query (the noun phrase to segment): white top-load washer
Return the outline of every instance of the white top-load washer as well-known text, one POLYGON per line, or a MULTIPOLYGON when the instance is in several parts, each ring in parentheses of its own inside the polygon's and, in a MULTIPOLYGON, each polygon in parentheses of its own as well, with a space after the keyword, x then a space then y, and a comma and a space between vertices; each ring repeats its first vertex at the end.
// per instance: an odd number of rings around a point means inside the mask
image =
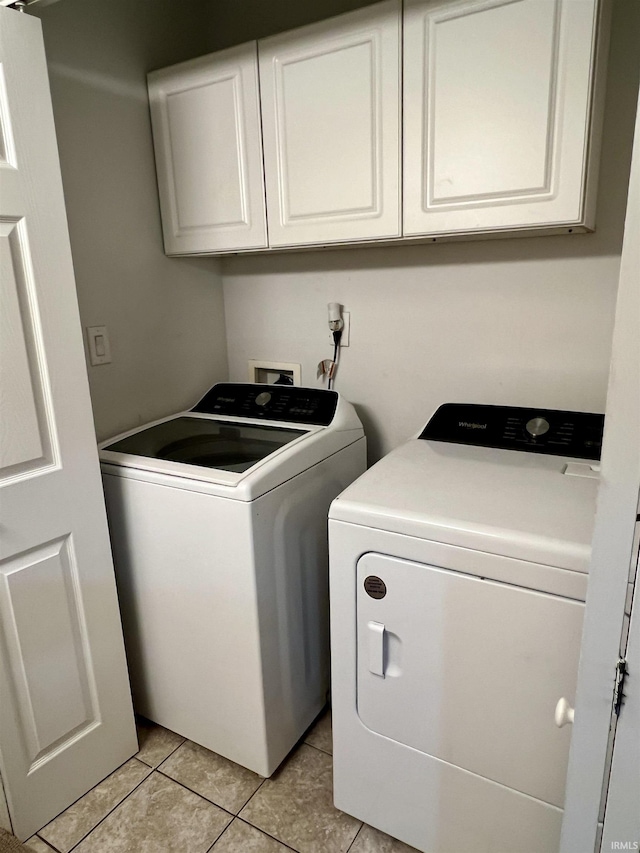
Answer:
POLYGON ((427 853, 551 853, 558 850, 570 736, 569 718, 575 690, 603 425, 603 415, 490 406, 450 404, 441 407, 421 434, 383 458, 332 503, 329 522, 335 803, 339 808, 427 853))
POLYGON ((215 385, 194 408, 118 436, 100 445, 100 455, 135 709, 146 717, 266 777, 272 773, 324 705, 328 687, 328 643, 327 514, 330 501, 365 469, 365 441, 361 424, 352 406, 335 392, 301 387, 223 383, 215 385))

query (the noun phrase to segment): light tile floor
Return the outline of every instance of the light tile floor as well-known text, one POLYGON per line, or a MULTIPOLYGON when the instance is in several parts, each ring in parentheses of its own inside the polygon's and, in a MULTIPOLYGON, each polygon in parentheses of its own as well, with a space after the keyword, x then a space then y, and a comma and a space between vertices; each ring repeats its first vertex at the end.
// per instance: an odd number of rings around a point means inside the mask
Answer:
POLYGON ((334 808, 332 801, 332 745, 330 712, 323 713, 271 779, 266 779, 147 720, 138 721, 140 752, 25 843, 36 853, 211 853, 391 853, 412 853, 413 849, 334 808))

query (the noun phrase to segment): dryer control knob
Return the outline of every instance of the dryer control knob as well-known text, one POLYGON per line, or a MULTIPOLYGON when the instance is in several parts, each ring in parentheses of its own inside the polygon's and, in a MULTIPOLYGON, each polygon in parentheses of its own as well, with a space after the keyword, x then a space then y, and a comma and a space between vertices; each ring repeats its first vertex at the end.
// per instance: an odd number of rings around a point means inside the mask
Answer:
POLYGON ((537 417, 530 420, 526 423, 526 431, 533 437, 541 436, 548 432, 550 428, 549 422, 544 417, 537 417))
POLYGON ((265 406, 271 399, 272 395, 268 392, 260 392, 255 399, 255 403, 259 406, 265 406))
POLYGON ((562 697, 557 703, 555 711, 555 722, 558 727, 562 727, 569 723, 573 725, 575 713, 574 709, 569 704, 566 698, 562 697))

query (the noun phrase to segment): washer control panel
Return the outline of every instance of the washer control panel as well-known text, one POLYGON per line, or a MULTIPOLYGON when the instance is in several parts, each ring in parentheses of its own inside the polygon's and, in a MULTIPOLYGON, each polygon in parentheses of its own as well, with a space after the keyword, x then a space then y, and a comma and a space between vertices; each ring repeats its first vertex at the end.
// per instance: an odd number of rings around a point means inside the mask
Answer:
POLYGON ((301 388, 296 386, 230 383, 221 383, 213 386, 191 411, 195 412, 228 416, 328 426, 332 421, 336 410, 338 398, 337 392, 320 389, 301 388))
POLYGON ((600 460, 604 422, 604 414, 553 410, 544 410, 514 407, 467 404, 444 404, 438 409, 422 432, 419 438, 453 443, 542 453, 594 460, 600 460))

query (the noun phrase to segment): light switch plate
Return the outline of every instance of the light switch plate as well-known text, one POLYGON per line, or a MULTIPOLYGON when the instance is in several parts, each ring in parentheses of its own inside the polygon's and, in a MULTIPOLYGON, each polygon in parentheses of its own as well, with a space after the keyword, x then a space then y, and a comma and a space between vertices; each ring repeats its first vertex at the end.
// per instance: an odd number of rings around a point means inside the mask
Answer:
POLYGON ((93 366, 110 363, 112 362, 109 338, 106 326, 94 326, 92 327, 87 327, 87 333, 90 361, 93 366))

